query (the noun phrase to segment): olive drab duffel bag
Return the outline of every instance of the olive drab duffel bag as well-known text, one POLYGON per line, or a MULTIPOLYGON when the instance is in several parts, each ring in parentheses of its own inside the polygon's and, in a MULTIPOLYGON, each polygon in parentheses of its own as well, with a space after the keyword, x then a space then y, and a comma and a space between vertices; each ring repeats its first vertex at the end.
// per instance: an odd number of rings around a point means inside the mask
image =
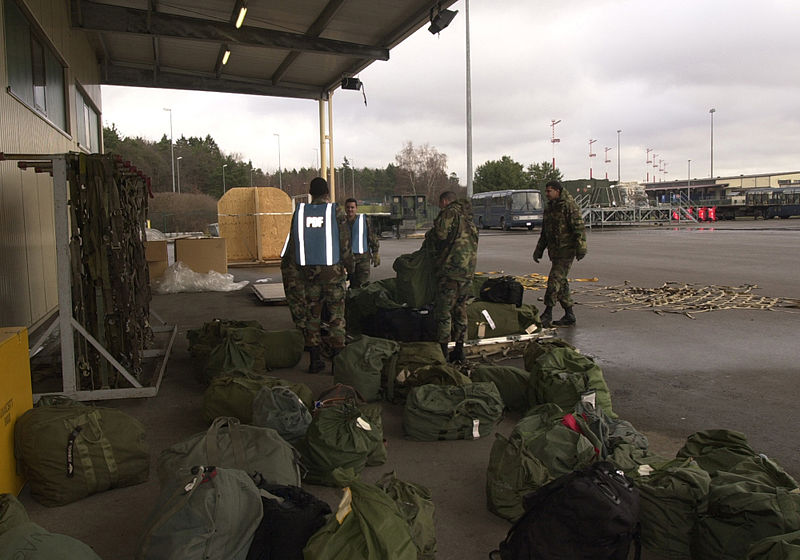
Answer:
POLYGON ((67 399, 57 399, 56 404, 35 407, 18 418, 14 427, 14 452, 20 470, 29 481, 32 495, 37 501, 47 506, 63 505, 111 488, 129 486, 144 482, 148 479, 150 462, 149 450, 145 438, 145 429, 141 422, 117 409, 87 406, 67 399))
POLYGON ((363 335, 356 338, 337 354, 333 360, 334 370, 334 382, 354 387, 363 397, 367 401, 375 401, 381 397, 382 389, 382 378, 384 370, 393 371, 395 367, 396 356, 399 349, 399 344, 392 340, 363 335))
POLYGON ((291 442, 304 436, 312 420, 311 413, 306 405, 289 387, 279 386, 272 387, 264 386, 252 401, 253 414, 252 425, 275 429, 285 440, 291 442))
POLYGON ((335 469, 331 475, 335 485, 344 489, 344 494, 338 508, 323 527, 311 537, 303 552, 304 560, 415 560, 419 557, 406 518, 399 510, 397 503, 378 486, 360 481, 351 469, 335 469))
POLYGON ((285 386, 292 390, 307 407, 311 407, 313 400, 311 389, 303 383, 295 383, 275 377, 264 375, 254 375, 238 370, 234 370, 225 375, 216 377, 211 380, 203 395, 203 414, 206 421, 210 423, 216 418, 222 416, 232 416, 238 418, 243 424, 253 424, 253 406, 255 397, 263 387, 270 387, 285 386))
POLYGON ((746 556, 746 560, 800 560, 800 530, 788 533, 765 538, 751 545, 746 556))
POLYGON ((434 560, 436 554, 435 509, 430 490, 422 485, 399 479, 394 472, 384 474, 375 484, 395 501, 401 514, 406 520, 409 526, 412 538, 418 550, 418 560, 434 560))
POLYGON ((261 473, 268 483, 300 486, 301 478, 298 452, 273 429, 247 425, 242 425, 238 419, 231 417, 221 417, 214 420, 208 431, 199 433, 162 451, 158 461, 158 475, 162 485, 175 478, 178 474, 195 465, 210 465, 241 470, 249 474, 261 473))
POLYGON ((489 365, 479 365, 471 372, 471 379, 475 382, 494 382, 498 389, 506 407, 511 411, 522 414, 537 403, 530 403, 527 396, 527 388, 529 383, 530 373, 525 370, 511 366, 489 365))
POLYGON ((137 547, 136 560, 245 560, 256 530, 260 523, 263 513, 260 492, 251 478, 241 470, 197 465, 189 469, 183 470, 174 479, 163 486, 158 502, 145 524, 145 529, 137 547))
POLYGON ((478 382, 461 386, 428 384, 412 388, 406 401, 403 416, 404 431, 409 438, 420 441, 430 441, 464 439, 476 439, 487 436, 493 432, 495 425, 502 416, 504 404, 494 383, 478 382))

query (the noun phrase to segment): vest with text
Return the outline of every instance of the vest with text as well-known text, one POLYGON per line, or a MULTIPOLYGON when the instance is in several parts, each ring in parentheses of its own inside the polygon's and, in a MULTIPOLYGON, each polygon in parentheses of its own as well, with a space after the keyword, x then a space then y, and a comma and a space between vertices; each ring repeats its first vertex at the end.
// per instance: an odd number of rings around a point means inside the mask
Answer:
POLYGON ((296 209, 292 224, 292 234, 295 240, 296 261, 298 265, 303 266, 321 265, 326 266, 337 264, 340 258, 339 231, 336 219, 336 203, 316 204, 300 203, 296 209))
POLYGON ((351 227, 351 246, 353 254, 363 254, 368 253, 368 244, 367 221, 365 214, 358 214, 354 222, 351 227))

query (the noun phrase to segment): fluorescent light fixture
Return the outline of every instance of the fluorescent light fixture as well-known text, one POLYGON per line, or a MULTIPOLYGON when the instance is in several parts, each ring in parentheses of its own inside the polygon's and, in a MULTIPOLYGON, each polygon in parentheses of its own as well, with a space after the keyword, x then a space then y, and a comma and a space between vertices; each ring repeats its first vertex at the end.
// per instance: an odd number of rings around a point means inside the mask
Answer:
POLYGON ((241 7, 236 21, 235 26, 237 29, 241 27, 245 18, 247 11, 246 3, 245 5, 244 2, 241 7))
POLYGON ((226 49, 222 59, 222 65, 228 64, 227 63, 230 56, 231 52, 229 49, 226 49))

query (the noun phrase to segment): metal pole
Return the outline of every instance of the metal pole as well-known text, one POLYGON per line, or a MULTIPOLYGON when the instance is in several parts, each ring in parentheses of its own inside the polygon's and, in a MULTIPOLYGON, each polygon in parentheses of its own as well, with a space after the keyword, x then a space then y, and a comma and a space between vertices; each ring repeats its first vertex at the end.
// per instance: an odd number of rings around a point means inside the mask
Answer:
POLYGON ((278 138, 278 152, 279 182, 279 186, 280 190, 284 190, 282 188, 282 174, 281 157, 280 134, 278 133, 274 133, 272 134, 278 138))
POLYGON ((471 82, 471 62, 470 37, 469 0, 465 0, 466 34, 466 103, 467 137, 467 198, 470 199, 473 193, 473 171, 472 154, 473 156, 472 137, 471 82))
POLYGON ((617 180, 618 184, 621 180, 620 167, 620 134, 623 130, 619 129, 617 131, 617 137, 618 143, 617 147, 618 151, 617 155, 618 165, 618 175, 617 180))
POLYGON ((709 111, 711 118, 710 153, 710 176, 713 180, 714 175, 713 174, 713 123, 714 121, 713 116, 715 112, 715 108, 711 108, 709 111))
POLYGON ((687 204, 689 203, 690 199, 691 176, 691 159, 689 159, 687 163, 687 204))
POLYGON ((175 173, 175 164, 173 142, 173 137, 172 114, 172 108, 164 108, 164 110, 169 112, 170 118, 170 148, 171 158, 172 180, 172 193, 176 192, 175 173))
POLYGON ((226 168, 228 164, 223 164, 222 168, 223 186, 223 195, 224 195, 226 191, 225 174, 225 168, 226 168))
POLYGON ((180 156, 176 158, 177 164, 177 191, 180 195, 181 192, 180 183, 180 162, 183 158, 183 156, 180 156))

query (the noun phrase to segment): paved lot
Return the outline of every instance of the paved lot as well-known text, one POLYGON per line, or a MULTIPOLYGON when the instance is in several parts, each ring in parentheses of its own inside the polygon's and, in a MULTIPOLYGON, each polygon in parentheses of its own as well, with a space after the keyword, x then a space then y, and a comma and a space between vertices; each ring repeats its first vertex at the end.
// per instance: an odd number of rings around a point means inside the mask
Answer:
MULTIPOLYGON (((672 455, 692 431, 709 428, 729 428, 745 431, 753 447, 780 462, 794 477, 800 477, 800 457, 797 452, 798 357, 797 330, 800 311, 732 310, 696 314, 694 319, 674 314, 658 315, 649 311, 618 311, 586 304, 606 300, 586 291, 588 284, 575 284, 578 325, 559 334, 599 361, 611 390, 615 411, 649 436, 654 450, 672 455)), ((591 231, 589 235, 589 256, 574 267, 572 277, 598 277, 598 285, 612 286, 624 283, 653 288, 669 281, 716 285, 756 284, 764 296, 800 298, 800 220, 723 223, 709 228, 662 228, 591 231)), ((387 465, 365 469, 362 477, 371 482, 392 469, 402 478, 430 486, 437 505, 438 559, 482 559, 503 537, 510 526, 485 508, 485 470, 493 438, 470 441, 426 443, 404 440, 400 407, 384 406, 384 427, 390 456, 387 465)), ((194 375, 198 367, 187 353, 186 331, 214 318, 258 319, 270 330, 291 327, 287 308, 260 305, 247 288, 241 292, 156 296, 151 306, 168 322, 179 326, 179 334, 160 394, 155 399, 112 402, 146 423, 154 463, 159 451, 206 427, 201 416, 202 390, 194 375)), ((92 545, 104 559, 133 559, 136 540, 158 492, 154 470, 148 483, 97 495, 61 508, 48 509, 36 504, 24 490, 22 498, 33 519, 50 530, 70 534, 92 545)), ((546 261, 536 266, 530 258, 539 232, 487 232, 481 234, 478 269, 513 274, 548 273, 546 261)), ((383 240, 381 265, 375 277, 394 277, 390 264, 398 255, 416 250, 422 239, 383 240)), ((316 393, 330 382, 330 376, 304 374, 305 358, 296 369, 276 371, 275 375, 309 384, 316 393)), ((277 267, 232 269, 236 279, 280 278, 277 267)), ((340 492, 326 488, 309 488, 335 506, 340 492)), ((507 417, 497 430, 509 434, 518 418, 507 417)), ((540 305, 541 291, 526 291, 525 301, 540 305)))

